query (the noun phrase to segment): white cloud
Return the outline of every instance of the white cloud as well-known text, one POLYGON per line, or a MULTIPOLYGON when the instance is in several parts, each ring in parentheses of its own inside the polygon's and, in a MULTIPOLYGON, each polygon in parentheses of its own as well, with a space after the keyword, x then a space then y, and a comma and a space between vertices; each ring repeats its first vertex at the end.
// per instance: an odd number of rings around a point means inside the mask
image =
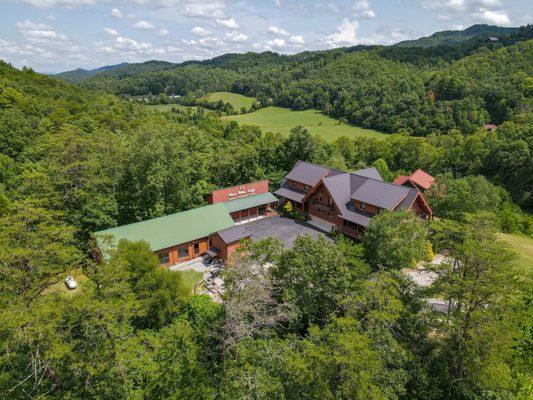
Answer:
POLYGON ((225 36, 229 41, 238 43, 247 41, 251 38, 249 36, 239 32, 235 31, 230 31, 232 32, 227 32, 225 36))
POLYGON ((90 5, 95 4, 96 0, 22 0, 23 2, 39 8, 52 8, 60 6, 64 6, 72 8, 77 6, 84 5, 90 5))
POLYGON ((194 34, 198 36, 207 36, 211 33, 209 31, 199 26, 197 26, 193 28, 192 27, 191 32, 194 34))
POLYGON ((338 26, 336 31, 325 38, 325 42, 331 46, 348 45, 353 45, 357 44, 357 31, 359 24, 357 20, 353 20, 351 21, 346 18, 344 18, 339 26, 338 26))
POLYGON ((278 7, 281 7, 282 5, 282 1, 280 0, 274 0, 274 4, 278 7))
POLYGON ((138 29, 145 30, 150 30, 154 29, 154 25, 151 23, 145 20, 141 20, 134 24, 134 27, 138 29))
POLYGON ((240 27, 239 26, 232 17, 228 19, 216 19, 216 23, 220 26, 230 29, 237 29, 240 27))
POLYGON ((164 28, 160 28, 156 33, 156 35, 161 36, 166 36, 170 34, 170 31, 168 29, 164 28))
POLYGON ((268 28, 268 32, 273 34, 276 35, 285 36, 289 36, 290 34, 290 33, 283 29, 279 27, 275 26, 271 26, 268 28))
POLYGON ((121 11, 117 8, 113 8, 111 11, 111 16, 115 18, 123 18, 123 15, 121 11))
POLYGON ((286 47, 286 43, 284 39, 278 38, 272 40, 266 41, 267 46, 280 49, 286 47))
POLYGON ((502 1, 498 0, 423 0, 421 5, 425 8, 435 10, 442 13, 437 18, 441 20, 450 20, 462 17, 467 17, 471 20, 500 25, 507 25, 511 22, 506 12, 503 8, 502 1))
POLYGON ((497 25, 508 25, 510 22, 508 15, 503 11, 494 11, 482 9, 477 13, 473 16, 484 22, 497 25))
POLYGON ((289 39, 291 43, 298 45, 303 45, 305 44, 305 40, 304 40, 303 36, 299 35, 291 35, 290 39, 289 39))
POLYGON ((47 16, 46 19, 51 21, 55 21, 56 19, 57 18, 53 15, 51 14, 47 16))
POLYGON ((54 39, 65 40, 67 36, 57 34, 55 30, 45 24, 34 23, 28 20, 23 21, 25 22, 17 22, 16 26, 21 34, 22 35, 28 38, 39 39, 54 39))
POLYGON ((351 10, 354 15, 355 16, 359 18, 366 18, 368 19, 375 18, 376 14, 375 13, 371 7, 369 2, 366 0, 359 0, 355 2, 355 3, 351 8, 351 10))
POLYGON ((104 33, 109 36, 119 36, 119 32, 112 28, 107 27, 105 28, 104 29, 104 33))
POLYGON ((135 40, 130 38, 119 36, 113 40, 113 42, 115 47, 119 49, 132 50, 144 50, 151 49, 152 47, 151 43, 147 43, 143 42, 142 43, 138 42, 135 40))

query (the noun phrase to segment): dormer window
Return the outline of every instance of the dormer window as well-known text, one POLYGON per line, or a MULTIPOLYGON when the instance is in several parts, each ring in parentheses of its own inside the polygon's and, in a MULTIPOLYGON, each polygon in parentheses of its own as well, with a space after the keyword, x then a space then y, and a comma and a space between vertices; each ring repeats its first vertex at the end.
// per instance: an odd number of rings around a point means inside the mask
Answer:
POLYGON ((364 210, 365 208, 366 210, 366 204, 364 202, 360 202, 360 208, 364 210))
POLYGON ((304 188, 305 191, 309 191, 309 186, 307 185, 305 185, 304 188))

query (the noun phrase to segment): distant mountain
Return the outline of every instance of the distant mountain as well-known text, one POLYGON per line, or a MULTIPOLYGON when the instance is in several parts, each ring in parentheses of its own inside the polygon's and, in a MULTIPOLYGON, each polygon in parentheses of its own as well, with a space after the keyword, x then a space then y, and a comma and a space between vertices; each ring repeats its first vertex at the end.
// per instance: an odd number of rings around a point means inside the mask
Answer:
POLYGON ((484 24, 476 24, 464 30, 450 30, 437 32, 428 37, 424 37, 414 40, 410 40, 399 42, 394 46, 403 47, 421 47, 425 48, 446 45, 452 46, 462 44, 475 39, 493 37, 499 37, 512 34, 518 32, 519 28, 511 27, 508 28, 488 25, 484 24))
POLYGON ((120 64, 106 66, 91 70, 87 70, 79 68, 75 70, 63 72, 53 76, 70 82, 79 83, 95 76, 110 77, 119 79, 140 73, 173 68, 179 64, 176 64, 164 61, 151 60, 143 63, 129 63, 125 62, 120 64))
POLYGON ((74 70, 62 72, 52 75, 56 77, 65 80, 65 81, 77 83, 89 78, 100 73, 104 72, 118 68, 128 65, 129 63, 125 62, 119 64, 101 67, 96 69, 88 70, 80 68, 74 70))

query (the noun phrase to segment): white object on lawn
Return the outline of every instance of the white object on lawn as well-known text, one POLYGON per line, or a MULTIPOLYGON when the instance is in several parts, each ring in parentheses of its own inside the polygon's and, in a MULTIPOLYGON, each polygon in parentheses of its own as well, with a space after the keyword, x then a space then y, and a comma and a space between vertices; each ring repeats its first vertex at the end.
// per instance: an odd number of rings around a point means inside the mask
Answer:
POLYGON ((69 290, 72 290, 76 288, 77 287, 77 283, 74 278, 70 275, 68 275, 65 279, 65 284, 69 290))

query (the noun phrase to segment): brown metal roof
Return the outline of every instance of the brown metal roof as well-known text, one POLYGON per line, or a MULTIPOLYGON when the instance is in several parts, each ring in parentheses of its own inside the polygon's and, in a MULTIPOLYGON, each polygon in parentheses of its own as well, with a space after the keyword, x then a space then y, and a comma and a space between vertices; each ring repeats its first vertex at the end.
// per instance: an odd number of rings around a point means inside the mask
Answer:
POLYGON ((409 193, 409 189, 405 187, 392 184, 385 182, 372 179, 368 179, 351 194, 350 198, 356 200, 376 206, 384 209, 391 210, 395 208, 407 195, 409 193))
POLYGON ((274 194, 288 199, 299 203, 303 203, 302 202, 307 193, 300 191, 297 190, 284 185, 276 191, 275 190, 274 194))
POLYGON ((352 172, 352 174, 374 179, 376 180, 383 181, 383 179, 380 174, 378 170, 374 167, 370 167, 370 168, 363 169, 352 172))
POLYGON ((230 227, 217 232, 221 239, 227 244, 235 242, 251 236, 251 234, 244 225, 235 225, 237 226, 230 227))
POLYGON ((284 178, 287 179, 302 183, 309 186, 314 187, 320 180, 328 175, 332 171, 325 167, 317 165, 307 162, 298 160, 292 169, 284 178))

